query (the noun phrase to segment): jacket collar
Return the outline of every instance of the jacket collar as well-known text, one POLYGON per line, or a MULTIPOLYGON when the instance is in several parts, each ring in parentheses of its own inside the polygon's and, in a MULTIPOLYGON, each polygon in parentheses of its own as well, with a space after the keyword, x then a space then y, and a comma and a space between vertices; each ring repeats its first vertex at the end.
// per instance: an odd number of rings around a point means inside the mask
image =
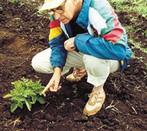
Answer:
POLYGON ((87 29, 88 24, 88 20, 89 8, 91 1, 92 0, 83 0, 83 4, 80 12, 77 18, 76 23, 81 26, 81 27, 85 29, 86 27, 87 29))

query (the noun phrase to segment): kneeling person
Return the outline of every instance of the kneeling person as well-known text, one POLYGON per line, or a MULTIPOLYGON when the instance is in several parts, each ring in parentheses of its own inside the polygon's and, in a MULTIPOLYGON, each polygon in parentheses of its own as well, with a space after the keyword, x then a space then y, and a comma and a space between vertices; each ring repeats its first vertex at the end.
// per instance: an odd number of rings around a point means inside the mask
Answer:
POLYGON ((105 92, 103 88, 104 84, 110 73, 112 73, 118 70, 120 66, 119 61, 123 61, 124 64, 121 67, 123 70, 132 53, 127 43, 127 35, 125 30, 120 23, 116 14, 111 6, 107 0, 45 0, 45 1, 40 11, 47 10, 54 15, 55 21, 51 21, 50 23, 49 48, 37 54, 32 60, 32 65, 35 70, 42 73, 54 73, 51 79, 43 91, 44 95, 48 91, 58 91, 61 87, 59 86, 61 75, 66 73, 73 67, 75 68, 73 73, 68 76, 67 79, 73 81, 78 81, 87 74, 87 82, 93 85, 93 89, 91 94, 89 95, 89 99, 84 108, 83 113, 88 116, 96 114, 102 107, 106 97, 105 92), (62 29, 57 33, 56 37, 51 37, 52 32, 56 31, 55 28, 62 29))

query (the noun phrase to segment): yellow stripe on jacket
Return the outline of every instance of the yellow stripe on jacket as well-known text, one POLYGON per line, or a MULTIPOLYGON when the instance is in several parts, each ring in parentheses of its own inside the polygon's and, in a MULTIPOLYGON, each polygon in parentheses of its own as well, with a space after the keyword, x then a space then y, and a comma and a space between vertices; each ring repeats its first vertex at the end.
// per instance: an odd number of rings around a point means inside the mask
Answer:
POLYGON ((51 28, 50 30, 49 37, 49 41, 50 41, 55 38, 59 36, 62 32, 62 29, 59 27, 55 27, 57 28, 51 28))

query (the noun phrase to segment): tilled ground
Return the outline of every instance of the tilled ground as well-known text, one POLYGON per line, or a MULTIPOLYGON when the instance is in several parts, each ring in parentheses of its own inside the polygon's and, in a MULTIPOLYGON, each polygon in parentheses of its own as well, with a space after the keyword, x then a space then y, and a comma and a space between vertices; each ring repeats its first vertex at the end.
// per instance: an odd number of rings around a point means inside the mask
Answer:
MULTIPOLYGON (((46 104, 42 105, 36 104, 30 113, 27 109, 19 110, 12 114, 9 109, 11 103, 5 100, 1 97, 11 89, 11 82, 19 79, 25 77, 35 80, 41 79, 42 83, 46 85, 50 77, 50 75, 39 74, 34 71, 31 66, 31 60, 34 55, 47 47, 47 43, 48 29, 46 28, 48 24, 48 20, 35 15, 36 10, 30 8, 23 5, 16 6, 11 4, 5 0, 2 0, 1 4, 0 17, 0 130, 3 131, 57 131, 65 131, 107 131, 111 130, 116 131, 147 131, 147 100, 146 102, 147 94, 147 72, 146 68, 144 64, 146 61, 146 54, 142 53, 140 50, 134 49, 136 56, 143 56, 143 61, 136 59, 131 60, 128 68, 123 73, 117 72, 109 77, 105 85, 105 89, 107 97, 106 101, 101 111, 96 115, 92 117, 86 118, 82 116, 82 111, 91 90, 91 85, 87 84, 85 77, 81 82, 75 83, 68 83, 63 77, 62 84, 62 88, 59 92, 55 93, 49 93, 46 98, 46 104)), ((146 21, 141 16, 141 20, 140 24, 146 21)), ((129 21, 123 21, 129 24, 133 24, 129 21)), ((140 40, 145 41, 142 35, 140 40)), ((138 34, 138 41, 140 37, 140 34, 138 34)))

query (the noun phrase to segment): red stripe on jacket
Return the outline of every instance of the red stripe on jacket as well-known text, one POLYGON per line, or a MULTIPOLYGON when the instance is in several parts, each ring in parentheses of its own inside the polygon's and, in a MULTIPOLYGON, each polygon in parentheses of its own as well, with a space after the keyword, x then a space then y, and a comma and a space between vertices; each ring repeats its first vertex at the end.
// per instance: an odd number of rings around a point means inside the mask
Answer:
POLYGON ((61 27, 60 26, 60 21, 58 20, 54 20, 49 23, 49 28, 61 27))
POLYGON ((115 44, 121 37, 124 31, 123 28, 119 25, 119 21, 116 17, 114 20, 114 29, 110 32, 106 34, 105 33, 102 37, 106 40, 110 41, 115 44))

